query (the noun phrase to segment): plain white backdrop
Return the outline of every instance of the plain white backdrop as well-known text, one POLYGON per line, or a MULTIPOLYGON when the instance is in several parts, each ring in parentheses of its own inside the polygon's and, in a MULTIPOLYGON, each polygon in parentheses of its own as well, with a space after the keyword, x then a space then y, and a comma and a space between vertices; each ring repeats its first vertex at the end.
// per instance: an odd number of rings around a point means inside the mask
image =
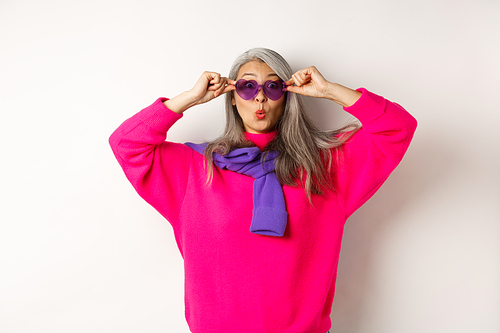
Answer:
MULTIPOLYGON (((500 101, 500 2, 495 0, 347 1, 213 1, 107 0, 70 1, 1 0, 0 5, 0 133, 1 152, 0 249, 0 333, 135 332, 189 332, 184 317, 182 259, 176 247, 170 224, 136 194, 115 160, 106 140, 120 123, 161 96, 171 97, 192 87, 204 69, 226 74, 237 55, 251 47, 264 46, 280 52, 296 71, 314 64, 328 79, 353 88, 364 87, 404 106, 420 122, 415 137, 403 162, 377 194, 347 222, 332 313, 333 333, 385 333, 500 332, 500 101)), ((199 141, 216 137, 223 130, 223 99, 218 99, 188 111, 168 134, 171 141, 199 141)), ((321 127, 333 129, 344 124, 350 117, 333 102, 305 99, 311 114, 321 127)))

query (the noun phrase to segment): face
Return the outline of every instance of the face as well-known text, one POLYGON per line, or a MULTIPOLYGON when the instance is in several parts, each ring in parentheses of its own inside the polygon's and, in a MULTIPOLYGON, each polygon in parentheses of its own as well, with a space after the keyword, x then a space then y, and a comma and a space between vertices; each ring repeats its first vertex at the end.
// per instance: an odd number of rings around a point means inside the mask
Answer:
MULTIPOLYGON (((233 91, 232 104, 236 106, 239 114, 243 121, 245 131, 251 133, 260 134, 269 132, 274 130, 276 125, 284 110, 285 104, 285 94, 277 100, 271 100, 265 94, 261 87, 256 96, 246 101, 233 91)), ((278 76, 266 63, 258 61, 250 61, 241 67, 237 76, 236 81, 240 79, 251 80, 255 80, 260 86, 269 80, 279 80, 278 76)))

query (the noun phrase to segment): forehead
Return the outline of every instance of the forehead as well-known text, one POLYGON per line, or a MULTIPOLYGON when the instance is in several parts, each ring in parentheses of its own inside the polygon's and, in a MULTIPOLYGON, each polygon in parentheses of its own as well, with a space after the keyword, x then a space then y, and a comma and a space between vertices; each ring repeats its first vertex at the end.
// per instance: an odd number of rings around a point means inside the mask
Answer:
POLYGON ((238 78, 245 76, 252 76, 265 78, 270 77, 277 77, 277 75, 266 63, 258 61, 251 61, 241 66, 238 72, 238 78))

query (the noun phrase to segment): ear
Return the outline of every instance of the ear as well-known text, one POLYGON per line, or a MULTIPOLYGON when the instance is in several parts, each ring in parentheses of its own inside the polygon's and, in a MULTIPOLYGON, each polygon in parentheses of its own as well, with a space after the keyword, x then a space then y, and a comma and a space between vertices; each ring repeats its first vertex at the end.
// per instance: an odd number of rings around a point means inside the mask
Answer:
POLYGON ((235 97, 234 98, 234 94, 233 92, 231 99, 233 107, 234 106, 236 106, 235 97))

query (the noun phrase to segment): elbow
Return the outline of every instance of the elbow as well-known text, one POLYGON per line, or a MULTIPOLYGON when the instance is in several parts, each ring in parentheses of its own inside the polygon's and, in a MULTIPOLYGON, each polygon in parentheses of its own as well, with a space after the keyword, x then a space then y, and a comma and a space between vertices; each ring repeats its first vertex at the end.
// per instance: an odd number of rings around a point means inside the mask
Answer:
POLYGON ((120 164, 122 164, 123 159, 120 153, 119 154, 120 146, 122 141, 123 135, 121 135, 121 131, 118 127, 111 135, 108 140, 110 146, 113 153, 120 164))
POLYGON ((415 117, 413 116, 400 105, 396 103, 393 104, 399 109, 399 117, 398 115, 399 120, 406 130, 409 136, 412 137, 416 130, 418 123, 415 117))
POLYGON ((400 124, 402 130, 401 132, 404 137, 408 143, 411 141, 418 125, 418 123, 415 117, 413 116, 400 105, 396 103, 393 104, 400 110, 395 114, 399 114, 395 117, 399 120, 397 120, 400 124))
POLYGON ((404 133, 404 137, 402 137, 403 148, 401 156, 399 159, 398 163, 403 157, 410 145, 412 141, 418 125, 417 119, 408 113, 408 117, 404 127, 405 129, 404 133))
POLYGON ((110 146, 113 151, 115 151, 120 141, 120 138, 118 134, 117 135, 118 130, 117 128, 111 135, 108 140, 110 146))
POLYGON ((415 132, 418 125, 418 122, 415 117, 413 117, 410 113, 409 115, 409 122, 408 129, 409 127, 409 132, 413 134, 415 132))
POLYGON ((409 143, 412 139, 416 131, 418 124, 418 123, 415 117, 408 113, 409 119, 408 118, 407 128, 408 146, 409 144, 409 143))
POLYGON ((111 134, 108 140, 110 146, 113 152, 117 152, 123 140, 124 136, 124 132, 122 126, 124 125, 121 125, 111 134))

